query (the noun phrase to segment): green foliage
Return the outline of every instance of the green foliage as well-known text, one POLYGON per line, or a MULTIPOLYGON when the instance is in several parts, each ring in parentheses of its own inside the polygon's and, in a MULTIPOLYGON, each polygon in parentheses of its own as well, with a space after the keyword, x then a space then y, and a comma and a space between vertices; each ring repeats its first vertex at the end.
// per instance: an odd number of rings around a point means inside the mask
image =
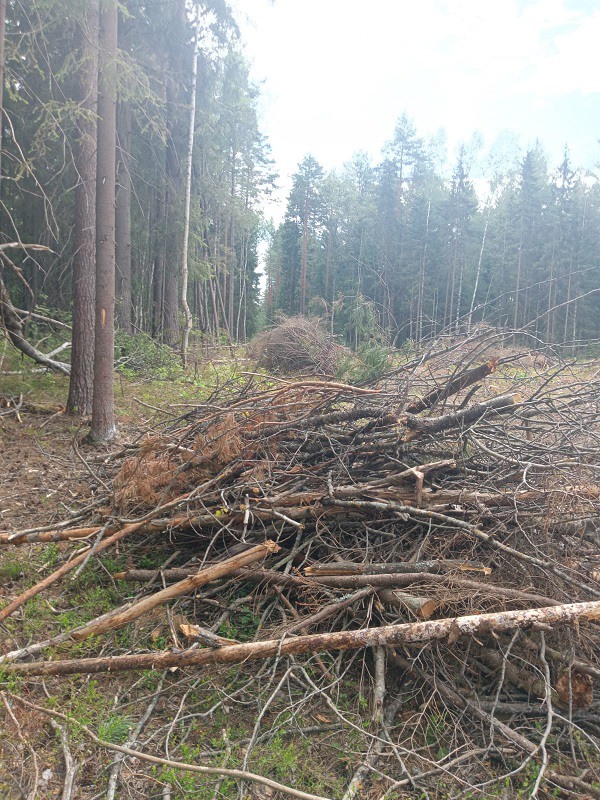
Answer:
POLYGON ((391 368, 392 358, 390 349, 381 345, 374 341, 369 341, 360 345, 356 352, 346 357, 337 373, 338 378, 352 384, 359 385, 376 381, 391 368))
POLYGON ((298 765, 302 746, 290 741, 285 742, 283 735, 278 733, 271 737, 267 745, 259 748, 256 760, 256 771, 263 774, 269 774, 278 780, 293 784, 295 783, 294 775, 298 773, 298 765))
POLYGON ((129 335, 122 331, 117 331, 115 337, 115 362, 118 370, 125 376, 138 378, 143 377, 148 380, 157 380, 172 381, 182 378, 184 374, 178 355, 169 347, 161 344, 152 339, 149 335, 140 333, 133 335, 129 335))
POLYGON ((133 723, 128 717, 113 713, 98 726, 98 737, 103 740, 111 743, 120 745, 124 744, 128 737, 133 723))
POLYGON ((15 581, 24 576, 23 565, 21 561, 14 559, 9 559, 0 564, 0 582, 6 582, 15 581))
POLYGON ((234 620, 230 620, 222 624, 219 629, 219 634, 224 637, 241 641, 251 641, 254 637, 260 620, 255 614, 250 611, 244 611, 235 615, 234 620))

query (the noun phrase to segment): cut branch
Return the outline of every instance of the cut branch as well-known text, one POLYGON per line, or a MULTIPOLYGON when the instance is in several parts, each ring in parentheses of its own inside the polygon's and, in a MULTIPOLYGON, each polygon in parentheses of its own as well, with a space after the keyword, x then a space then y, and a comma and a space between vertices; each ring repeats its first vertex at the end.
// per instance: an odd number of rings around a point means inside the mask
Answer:
POLYGON ((119 628, 141 616, 156 607, 184 594, 191 593, 200 587, 229 574, 236 570, 254 563, 265 558, 269 554, 280 549, 274 542, 267 541, 231 558, 202 570, 156 593, 145 598, 126 609, 106 618, 92 622, 71 635, 72 640, 79 641, 92 635, 100 635, 119 628))

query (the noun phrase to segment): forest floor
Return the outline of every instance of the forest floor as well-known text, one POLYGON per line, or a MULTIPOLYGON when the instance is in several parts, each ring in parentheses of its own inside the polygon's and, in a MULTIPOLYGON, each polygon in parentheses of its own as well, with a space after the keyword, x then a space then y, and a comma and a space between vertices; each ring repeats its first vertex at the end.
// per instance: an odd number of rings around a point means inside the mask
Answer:
MULTIPOLYGON (((476 792, 444 788, 443 775, 435 789, 395 788, 375 771, 364 791, 359 780, 350 795, 347 786, 365 755, 365 733, 372 723, 372 662, 362 654, 351 657, 336 683, 334 708, 319 691, 307 702, 304 684, 288 680, 283 693, 274 693, 268 662, 238 666, 215 666, 207 670, 171 670, 60 678, 26 679, 0 673, 0 796, 1 800, 62 798, 76 800, 174 798, 277 800, 286 796, 265 785, 235 782, 232 777, 199 775, 160 764, 152 766, 132 756, 120 762, 118 753, 94 745, 80 726, 88 726, 104 741, 187 763, 243 768, 302 789, 306 797, 344 798, 507 797, 528 796, 536 775, 533 765, 522 768, 516 782, 476 792), (46 717, 41 707, 57 710, 78 722, 80 727, 46 717), (65 784, 66 766, 72 761, 75 771, 72 795, 65 784), (263 698, 261 716, 257 721, 257 697, 263 698)), ((0 415, 0 530, 10 531, 55 525, 103 490, 102 458, 151 429, 163 408, 178 414, 207 395, 217 382, 242 380, 249 364, 225 358, 187 380, 155 381, 121 377, 117 379, 118 442, 105 449, 85 443, 86 425, 61 413, 68 386, 65 378, 32 371, 17 359, 5 354, 3 368, 6 374, 0 375, 0 397, 10 397, 21 403, 20 410, 0 415)), ((87 622, 132 598, 137 590, 113 577, 119 571, 135 568, 157 569, 173 559, 173 546, 157 547, 156 536, 137 541, 134 555, 127 544, 94 558, 80 575, 71 576, 29 601, 0 626, 1 649, 4 653, 87 622)), ((175 628, 181 619, 203 619, 202 599, 173 612, 164 606, 107 638, 100 649, 96 641, 52 647, 45 659, 129 652, 140 649, 163 651, 180 646, 175 628)), ((58 565, 73 545, 54 543, 0 548, 0 609, 58 565)), ((442 704, 434 703, 427 709, 407 708, 399 713, 407 724, 414 718, 415 748, 431 752, 432 759, 444 757, 437 733, 451 723, 442 704)), ((242 641, 251 640, 263 626, 255 597, 236 596, 236 613, 224 613, 220 634, 242 641)), ((533 363, 508 368, 489 379, 488 396, 512 389, 526 380, 543 383, 533 363)), ((580 365, 580 378, 598 374, 598 361, 580 365)), ((544 790, 538 796, 585 796, 578 791, 551 794, 544 790)), ((219 596, 205 600, 211 612, 219 611, 219 596)), ((312 661, 305 678, 310 681, 321 667, 312 661)))

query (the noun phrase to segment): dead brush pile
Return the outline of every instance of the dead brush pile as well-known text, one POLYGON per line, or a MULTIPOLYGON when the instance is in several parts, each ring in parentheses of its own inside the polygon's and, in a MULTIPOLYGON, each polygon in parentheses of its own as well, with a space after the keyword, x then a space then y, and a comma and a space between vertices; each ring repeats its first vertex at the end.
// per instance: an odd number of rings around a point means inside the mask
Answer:
MULTIPOLYGON (((555 362, 542 376, 524 374, 515 355, 486 359, 478 340, 474 363, 464 342, 458 366, 451 350, 425 353, 388 376, 382 385, 358 388, 323 380, 280 382, 265 390, 253 382, 216 394, 180 418, 162 423, 160 434, 114 457, 110 505, 114 512, 85 528, 7 533, 1 538, 7 544, 89 537, 94 553, 128 540, 131 568, 115 577, 132 583, 158 580, 159 587, 81 627, 4 654, 3 669, 20 677, 189 667, 191 681, 202 665, 245 663, 249 683, 234 679, 221 690, 231 707, 261 707, 250 739, 228 744, 230 762, 258 782, 260 742, 278 735, 309 736, 328 764, 318 795, 308 792, 300 773, 291 774, 276 796, 351 798, 449 797, 472 796, 600 796, 600 748, 600 496, 598 478, 600 443, 600 378, 592 368, 555 362), (176 604, 181 621, 170 650, 157 651, 148 640, 132 653, 121 650, 109 636, 165 603, 176 604), (89 640, 114 642, 95 657, 32 662, 51 645, 89 640), (161 571, 136 568, 136 540, 178 555, 161 571), (350 773, 335 767, 340 752, 347 752, 351 735, 350 773), (367 709, 351 697, 368 697, 367 709)), ((90 555, 80 554, 31 591, 39 591, 90 555)), ((184 713, 207 713, 199 700, 193 710, 182 702, 174 708, 174 726, 184 713)), ((24 601, 19 599, 0 613, 1 621, 24 601)), ((222 751, 213 744, 214 764, 222 764, 222 751)))
POLYGON ((272 328, 258 335, 252 343, 250 355, 256 359, 260 367, 275 373, 297 375, 302 373, 331 378, 336 375, 348 352, 324 326, 319 319, 296 316, 283 319, 272 328))

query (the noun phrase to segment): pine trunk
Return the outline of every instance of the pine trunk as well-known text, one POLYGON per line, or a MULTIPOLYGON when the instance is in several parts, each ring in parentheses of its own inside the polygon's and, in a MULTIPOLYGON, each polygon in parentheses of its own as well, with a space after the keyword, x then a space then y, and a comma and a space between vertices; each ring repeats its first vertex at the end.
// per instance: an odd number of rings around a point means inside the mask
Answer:
POLYGON ((7 0, 0 0, 0 187, 1 185, 1 178, 2 162, 1 158, 3 139, 2 135, 3 127, 3 95, 5 68, 5 25, 7 0))
POLYGON ((115 193, 116 145, 116 65, 118 18, 118 10, 115 0, 103 0, 100 13, 98 107, 97 176, 96 191, 96 303, 93 401, 91 438, 98 442, 111 441, 116 435, 114 407, 114 322, 115 300, 115 193))
POLYGON ((191 189, 193 170, 193 160, 196 106, 196 96, 198 65, 198 47, 200 31, 200 25, 198 21, 194 46, 194 53, 192 69, 192 79, 188 135, 184 214, 184 230, 182 252, 181 299, 185 322, 182 338, 181 350, 182 362, 184 370, 187 364, 187 352, 189 336, 193 325, 193 319, 188 300, 188 256, 191 204, 191 189))
POLYGON ((87 416, 92 413, 94 369, 95 282, 96 236, 96 113, 98 97, 98 32, 99 10, 98 0, 88 0, 85 17, 79 31, 81 62, 79 77, 79 99, 82 115, 78 125, 78 137, 74 150, 75 164, 78 180, 75 190, 75 201, 73 277, 73 305, 72 362, 67 409, 67 413, 87 416))

